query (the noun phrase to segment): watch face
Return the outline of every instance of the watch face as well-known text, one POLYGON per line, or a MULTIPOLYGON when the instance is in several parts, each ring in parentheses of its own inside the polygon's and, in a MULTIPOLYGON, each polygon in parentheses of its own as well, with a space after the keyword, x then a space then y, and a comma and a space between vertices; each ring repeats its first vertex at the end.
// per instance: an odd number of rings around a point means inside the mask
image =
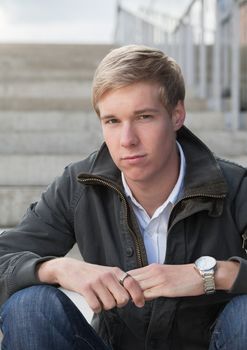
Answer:
POLYGON ((208 270, 209 270, 213 269, 216 265, 216 260, 212 257, 208 256, 204 256, 197 259, 195 263, 198 269, 203 271, 208 270))

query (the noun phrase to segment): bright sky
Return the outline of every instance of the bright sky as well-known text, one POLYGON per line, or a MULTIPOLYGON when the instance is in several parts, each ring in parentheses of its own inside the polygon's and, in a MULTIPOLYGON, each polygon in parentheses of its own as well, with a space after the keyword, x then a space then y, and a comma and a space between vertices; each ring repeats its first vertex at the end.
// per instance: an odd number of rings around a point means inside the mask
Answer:
MULTIPOLYGON (((116 6, 117 0, 16 0, 0 0, 0 42, 62 42, 111 43, 113 39, 114 28, 115 24, 116 6)), ((122 0, 122 3, 131 9, 135 10, 142 6, 151 6, 175 17, 180 17, 191 0, 169 1, 171 0, 122 0)))

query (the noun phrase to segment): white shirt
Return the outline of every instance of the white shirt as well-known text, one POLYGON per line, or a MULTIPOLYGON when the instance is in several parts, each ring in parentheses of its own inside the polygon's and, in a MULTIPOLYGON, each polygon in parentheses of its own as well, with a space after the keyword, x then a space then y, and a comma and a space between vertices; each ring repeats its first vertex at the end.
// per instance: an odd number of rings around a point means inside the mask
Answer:
POLYGON ((155 211, 152 217, 149 216, 144 208, 140 205, 134 197, 124 177, 124 175, 122 172, 122 180, 124 188, 126 195, 130 198, 133 205, 133 209, 137 217, 139 224, 140 229, 143 237, 148 259, 148 264, 155 263, 159 263, 163 264, 165 260, 167 240, 167 230, 169 218, 173 207, 178 199, 181 197, 186 166, 184 153, 179 143, 177 142, 178 147, 180 155, 180 167, 179 176, 177 181, 172 191, 166 201, 159 207, 155 211))

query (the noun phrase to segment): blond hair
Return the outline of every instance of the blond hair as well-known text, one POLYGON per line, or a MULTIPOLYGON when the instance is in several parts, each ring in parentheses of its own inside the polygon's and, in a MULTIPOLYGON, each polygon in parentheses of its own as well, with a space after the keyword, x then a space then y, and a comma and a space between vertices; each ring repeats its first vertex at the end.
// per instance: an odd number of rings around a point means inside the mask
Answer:
POLYGON ((99 116, 98 103, 103 96, 107 92, 139 82, 147 82, 158 83, 160 86, 160 95, 161 101, 168 110, 172 110, 177 104, 179 100, 184 101, 185 95, 185 88, 183 76, 180 68, 176 61, 160 50, 142 45, 129 45, 114 49, 113 49, 100 63, 95 72, 92 88, 92 99, 93 107, 99 116))

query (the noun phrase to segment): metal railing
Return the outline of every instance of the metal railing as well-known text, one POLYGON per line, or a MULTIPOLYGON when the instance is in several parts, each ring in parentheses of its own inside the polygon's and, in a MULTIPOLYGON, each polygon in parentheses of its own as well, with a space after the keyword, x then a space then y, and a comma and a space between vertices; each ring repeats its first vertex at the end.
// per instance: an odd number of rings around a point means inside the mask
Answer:
POLYGON ((141 10, 135 12, 126 8, 119 1, 115 39, 116 44, 140 43, 157 47, 174 57, 182 68, 189 94, 206 100, 209 109, 226 112, 226 125, 234 130, 239 129, 241 125, 240 112, 247 109, 247 4, 247 0, 193 0, 180 18, 176 19, 157 11, 141 10))

